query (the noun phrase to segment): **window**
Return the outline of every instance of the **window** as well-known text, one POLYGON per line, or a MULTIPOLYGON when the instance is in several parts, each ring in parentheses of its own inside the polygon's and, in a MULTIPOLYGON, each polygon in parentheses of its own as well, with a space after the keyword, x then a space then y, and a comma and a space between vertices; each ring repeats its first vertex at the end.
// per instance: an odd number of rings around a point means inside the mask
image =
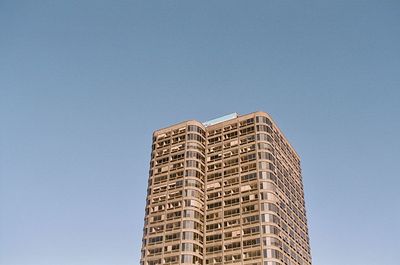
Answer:
POLYGON ((149 238, 149 239, 148 241, 150 245, 153 244, 157 244, 159 242, 163 241, 163 236, 158 236, 154 237, 149 238))

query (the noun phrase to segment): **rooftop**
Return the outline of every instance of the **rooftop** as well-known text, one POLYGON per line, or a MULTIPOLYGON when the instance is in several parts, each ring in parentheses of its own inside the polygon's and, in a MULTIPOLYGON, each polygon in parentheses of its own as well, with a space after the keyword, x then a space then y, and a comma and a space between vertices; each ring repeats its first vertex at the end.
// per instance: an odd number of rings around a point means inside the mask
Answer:
POLYGON ((230 113, 232 114, 225 115, 208 121, 204 122, 201 123, 206 127, 229 120, 234 119, 238 117, 238 114, 236 113, 230 113))

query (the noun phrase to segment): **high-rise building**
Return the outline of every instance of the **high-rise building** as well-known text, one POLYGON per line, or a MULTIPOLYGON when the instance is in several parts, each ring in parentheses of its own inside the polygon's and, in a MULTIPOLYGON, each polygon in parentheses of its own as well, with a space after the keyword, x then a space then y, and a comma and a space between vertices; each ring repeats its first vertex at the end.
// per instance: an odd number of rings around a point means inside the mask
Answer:
POLYGON ((262 111, 244 115, 232 114, 204 123, 193 120, 186 121, 154 132, 153 139, 145 214, 142 248, 141 265, 179 264, 216 265, 228 264, 233 265, 243 264, 252 265, 311 265, 311 259, 304 196, 299 157, 269 115, 262 111))

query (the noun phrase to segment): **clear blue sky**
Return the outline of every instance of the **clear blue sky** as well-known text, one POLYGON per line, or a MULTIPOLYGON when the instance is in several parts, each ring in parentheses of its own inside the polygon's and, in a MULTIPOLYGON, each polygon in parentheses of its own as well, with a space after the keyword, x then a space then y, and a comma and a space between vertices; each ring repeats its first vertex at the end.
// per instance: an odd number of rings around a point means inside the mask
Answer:
POLYGON ((400 161, 400 2, 396 0, 338 0, 188 1, 127 1, 81 0, 49 1, 0 0, 0 265, 126 265, 139 263, 142 230, 152 131, 186 119, 208 120, 231 112, 246 113, 261 110, 270 113, 301 156, 308 214, 313 261, 315 265, 396 265, 400 257, 400 161))

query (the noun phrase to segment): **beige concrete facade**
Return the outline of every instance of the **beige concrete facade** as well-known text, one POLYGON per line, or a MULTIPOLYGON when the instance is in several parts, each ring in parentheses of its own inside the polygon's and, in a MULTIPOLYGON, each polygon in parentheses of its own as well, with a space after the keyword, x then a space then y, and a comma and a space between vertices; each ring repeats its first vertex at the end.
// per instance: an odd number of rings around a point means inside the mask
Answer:
POLYGON ((257 112, 245 115, 231 115, 218 120, 204 123, 192 120, 180 123, 154 132, 145 213, 141 261, 141 265, 179 264, 216 265, 228 264, 233 265, 243 264, 250 265, 311 265, 311 261, 304 196, 299 157, 269 115, 264 112, 257 112))

